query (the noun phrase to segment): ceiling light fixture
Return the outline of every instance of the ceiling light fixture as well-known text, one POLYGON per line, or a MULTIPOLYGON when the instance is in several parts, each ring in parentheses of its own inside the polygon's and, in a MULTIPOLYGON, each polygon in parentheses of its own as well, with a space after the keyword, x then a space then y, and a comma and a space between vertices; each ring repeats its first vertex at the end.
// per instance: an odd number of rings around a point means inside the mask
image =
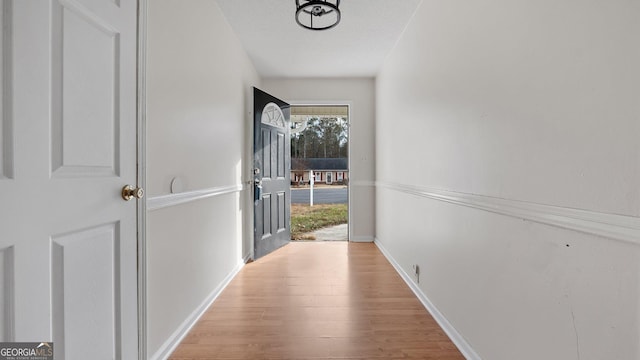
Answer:
POLYGON ((296 22, 301 26, 307 29, 314 30, 326 30, 335 27, 340 21, 341 17, 341 13, 339 9, 340 0, 296 0, 296 22))

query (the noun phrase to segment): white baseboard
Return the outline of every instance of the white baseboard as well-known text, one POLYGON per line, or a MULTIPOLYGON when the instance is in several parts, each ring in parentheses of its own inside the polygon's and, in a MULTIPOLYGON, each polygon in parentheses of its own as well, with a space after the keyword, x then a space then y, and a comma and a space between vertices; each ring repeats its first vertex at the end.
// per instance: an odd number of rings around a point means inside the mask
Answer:
POLYGON ((374 242, 374 237, 372 236, 367 235, 363 236, 353 236, 349 237, 349 241, 352 242, 374 242))
POLYGON ((415 294, 427 310, 453 342, 467 360, 481 360, 481 357, 476 353, 468 342, 464 338, 449 322, 446 318, 435 306, 422 291, 412 279, 395 260, 389 252, 384 247, 380 241, 376 238, 374 242, 383 254, 415 294))
POLYGON ((245 262, 243 261, 236 266, 214 290, 202 303, 202 304, 195 309, 154 354, 150 359, 153 360, 164 360, 168 358, 186 336, 192 328, 211 305, 219 296, 222 292, 244 266, 245 262))

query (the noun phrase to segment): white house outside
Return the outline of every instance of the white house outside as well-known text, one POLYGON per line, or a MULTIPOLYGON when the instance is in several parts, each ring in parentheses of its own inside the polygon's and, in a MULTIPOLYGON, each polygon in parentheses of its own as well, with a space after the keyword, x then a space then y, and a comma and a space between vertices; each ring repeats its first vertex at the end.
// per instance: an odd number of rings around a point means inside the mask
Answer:
POLYGON ((347 158, 291 158, 291 179, 292 185, 308 184, 311 170, 314 175, 314 182, 326 184, 330 185, 335 184, 347 184, 349 175, 347 158))

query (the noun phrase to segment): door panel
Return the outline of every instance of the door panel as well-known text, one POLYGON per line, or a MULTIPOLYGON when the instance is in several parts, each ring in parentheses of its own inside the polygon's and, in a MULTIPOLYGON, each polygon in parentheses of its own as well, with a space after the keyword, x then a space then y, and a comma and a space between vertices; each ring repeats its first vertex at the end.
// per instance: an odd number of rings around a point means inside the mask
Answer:
POLYGON ((255 188, 256 192, 254 210, 255 214, 254 253, 254 258, 259 258, 284 245, 290 241, 290 171, 289 104, 259 90, 254 88, 254 167, 259 170, 256 176, 256 180, 261 182, 261 189, 255 188))
POLYGON ((277 176, 279 180, 283 179, 285 176, 285 167, 287 166, 285 156, 286 152, 285 151, 285 147, 286 143, 285 138, 285 134, 279 132, 277 135, 277 176))
POLYGON ((11 68, 11 57, 12 53, 11 48, 11 1, 3 1, 0 5, 0 49, 1 53, 0 60, 0 82, 3 86, 0 86, 0 180, 10 178, 12 174, 12 136, 11 132, 12 124, 10 110, 11 80, 10 74, 11 68))
MULTIPOLYGON (((11 117, 8 98, 10 98, 11 90, 10 74, 11 44, 11 2, 3 1, 0 5, 0 82, 3 86, 0 86, 0 184, 7 184, 7 180, 12 177, 12 161, 13 156, 11 126, 11 117)), ((14 296, 13 285, 13 251, 12 240, 0 242, 0 341, 6 341, 12 338, 13 324, 12 304, 14 296)))
POLYGON ((7 247, 0 250, 0 339, 11 339, 12 323, 12 301, 14 293, 13 290, 13 247, 7 247))
POLYGON ((90 358, 135 359, 138 353, 137 302, 137 272, 136 201, 123 201, 120 194, 123 185, 136 185, 136 42, 137 4, 135 0, 87 0, 13 1, 3 0, 2 73, 1 153, 0 206, 0 341, 55 341, 55 359, 86 359, 90 358), (7 59, 21 59, 9 65, 7 59), (7 30, 13 37, 8 41, 7 30))
POLYGON ((263 231, 260 239, 263 240, 270 237, 272 235, 271 230, 272 226, 271 221, 271 194, 263 194, 261 202, 262 204, 261 208, 263 215, 263 231))
POLYGON ((53 26, 52 39, 54 50, 52 61, 53 73, 52 79, 53 97, 52 128, 52 170, 56 176, 107 176, 118 174, 117 163, 117 132, 120 126, 118 113, 120 88, 118 84, 118 56, 120 49, 119 33, 110 24, 76 3, 66 2, 62 4, 54 1, 52 19, 53 26), (96 151, 85 151, 90 148, 96 151))
POLYGON ((271 145, 271 129, 261 129, 262 133, 262 142, 261 144, 263 157, 261 173, 263 178, 271 179, 271 160, 272 156, 271 145))
POLYGON ((286 212, 287 203, 286 200, 286 193, 281 191, 277 195, 277 222, 276 220, 277 226, 277 232, 280 232, 286 230, 287 223, 286 212))
POLYGON ((64 353, 67 359, 79 359, 94 351, 104 357, 116 359, 121 358, 120 354, 116 354, 121 339, 113 337, 118 333, 116 323, 120 317, 115 295, 120 292, 121 286, 120 281, 117 277, 120 255, 117 251, 120 247, 119 224, 115 223, 88 229, 84 229, 52 238, 53 324, 55 349, 57 353, 64 353), (67 349, 64 344, 79 344, 67 349), (91 297, 93 301, 85 301, 85 297, 91 297))

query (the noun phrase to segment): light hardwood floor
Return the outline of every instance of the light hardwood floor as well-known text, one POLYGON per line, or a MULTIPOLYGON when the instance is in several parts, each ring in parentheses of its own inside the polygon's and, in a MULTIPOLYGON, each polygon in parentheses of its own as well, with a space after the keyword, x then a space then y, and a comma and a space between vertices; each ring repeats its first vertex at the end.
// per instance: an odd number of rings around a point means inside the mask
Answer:
POLYGON ((444 360, 464 358, 373 243, 324 242, 299 242, 292 243, 257 261, 246 265, 203 316, 171 356, 173 360, 186 359, 439 359, 444 360))

